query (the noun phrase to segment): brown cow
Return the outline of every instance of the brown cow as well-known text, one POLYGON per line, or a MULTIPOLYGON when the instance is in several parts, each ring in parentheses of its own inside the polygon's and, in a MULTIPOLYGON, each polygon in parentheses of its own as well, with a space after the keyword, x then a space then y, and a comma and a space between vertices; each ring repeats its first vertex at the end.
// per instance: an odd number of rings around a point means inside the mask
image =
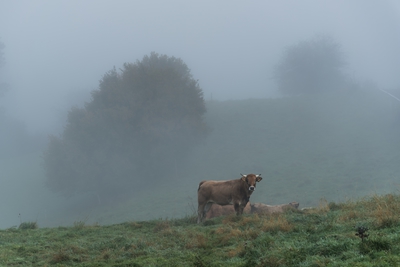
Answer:
POLYGON ((220 181, 204 181, 200 182, 198 190, 198 223, 202 222, 203 218, 204 218, 206 213, 210 208, 213 203, 221 205, 226 205, 233 204, 237 215, 241 215, 243 212, 243 210, 250 198, 250 196, 256 188, 256 182, 260 182, 262 179, 261 174, 257 175, 253 174, 243 175, 241 173, 242 177, 236 180, 220 181))
POLYGON ((297 202, 291 202, 287 204, 275 205, 268 205, 260 203, 257 203, 251 204, 251 213, 267 214, 278 213, 282 213, 287 210, 292 208, 296 209, 299 207, 299 203, 297 202))
MULTIPOLYGON (((221 216, 230 215, 235 213, 235 210, 233 205, 228 205, 222 206, 217 204, 213 204, 210 208, 206 214, 206 215, 205 219, 209 219, 221 216)), ((243 213, 245 214, 249 214, 251 211, 250 203, 249 201, 245 207, 244 206, 243 213)))

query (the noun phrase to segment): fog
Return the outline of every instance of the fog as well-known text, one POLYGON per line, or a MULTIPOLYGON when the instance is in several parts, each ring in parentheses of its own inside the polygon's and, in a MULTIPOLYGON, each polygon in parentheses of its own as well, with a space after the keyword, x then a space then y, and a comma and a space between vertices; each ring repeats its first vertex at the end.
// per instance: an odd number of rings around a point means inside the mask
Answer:
POLYGON ((65 113, 72 105, 80 105, 90 99, 90 91, 97 88, 99 79, 115 65, 118 69, 125 62, 134 62, 152 51, 181 58, 191 68, 193 76, 198 79, 204 91, 205 98, 223 100, 273 97, 277 95, 276 87, 271 78, 271 69, 277 62, 285 47, 320 33, 332 36, 342 47, 348 62, 348 70, 355 79, 370 79, 385 88, 399 86, 400 78, 397 72, 400 66, 400 4, 396 1, 361 1, 272 1, 250 2, 233 1, 190 3, 186 1, 89 1, 2 1, 0 11, 0 39, 6 46, 4 53, 6 65, 3 71, 4 78, 11 87, 6 99, 8 112, 24 121, 30 130, 49 133, 60 130, 65 113))
MULTIPOLYGON (((27 1, 0 1, 0 40, 5 46, 4 52, 5 64, 0 70, 0 82, 8 83, 8 90, 0 102, 8 117, 15 119, 32 135, 60 134, 64 126, 67 113, 72 106, 81 106, 91 99, 90 92, 96 89, 102 76, 114 66, 118 69, 126 62, 134 62, 153 52, 180 58, 186 63, 203 90, 205 100, 236 100, 281 97, 272 78, 272 70, 281 57, 286 47, 311 38, 317 34, 327 34, 340 44, 347 63, 346 72, 357 82, 372 82, 379 88, 389 91, 400 87, 400 3, 395 0, 377 1, 373 0, 335 1, 213 1, 110 1, 98 0, 76 1, 27 1)), ((21 184, 23 195, 35 182, 21 184)), ((13 178, 10 173, 4 180, 11 185, 13 178)), ((13 190, 19 187, 19 182, 9 187, 13 190)), ((42 184, 34 186, 42 189, 42 184)))

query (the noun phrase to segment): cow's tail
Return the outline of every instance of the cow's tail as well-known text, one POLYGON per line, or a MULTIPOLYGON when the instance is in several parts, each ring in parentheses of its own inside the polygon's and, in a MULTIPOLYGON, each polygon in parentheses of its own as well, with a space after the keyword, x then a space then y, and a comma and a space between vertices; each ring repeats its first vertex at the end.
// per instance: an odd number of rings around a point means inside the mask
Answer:
POLYGON ((199 183, 198 192, 200 189, 201 185, 205 182, 207 181, 204 181, 206 180, 202 181, 199 183))

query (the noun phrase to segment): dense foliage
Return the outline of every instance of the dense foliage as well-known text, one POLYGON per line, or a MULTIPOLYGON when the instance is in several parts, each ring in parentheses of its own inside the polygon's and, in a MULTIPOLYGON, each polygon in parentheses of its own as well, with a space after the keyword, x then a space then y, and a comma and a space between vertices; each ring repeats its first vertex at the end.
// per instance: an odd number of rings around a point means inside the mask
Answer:
POLYGON ((86 104, 84 108, 74 108, 69 112, 67 124, 61 137, 51 136, 49 145, 44 155, 47 183, 51 189, 68 194, 78 191, 90 191, 111 193, 115 190, 119 195, 123 189, 136 189, 149 184, 150 179, 165 179, 173 175, 175 169, 187 156, 193 146, 206 135, 206 127, 202 117, 206 110, 201 89, 197 81, 193 78, 187 65, 180 59, 152 53, 136 63, 125 63, 120 73, 114 68, 103 76, 98 89, 92 93, 92 101, 86 104))
POLYGON ((327 266, 348 267, 400 266, 400 220, 398 215, 400 211, 400 199, 398 195, 375 196, 356 201, 343 203, 324 202, 317 208, 300 211, 289 211, 285 214, 269 215, 250 215, 221 217, 206 221, 201 225, 195 224, 195 216, 181 219, 127 222, 109 226, 87 225, 82 221, 75 222, 73 227, 65 227, 36 229, 36 223, 22 223, 23 227, 1 230, 0 235, 2 248, 0 252, 0 265, 5 266, 189 266, 288 266, 327 266), (360 228, 368 229, 368 236, 363 239, 356 235, 360 228))
POLYGON ((275 66, 274 73, 274 78, 277 83, 279 91, 284 94, 291 94, 316 93, 338 89, 346 83, 347 78, 342 69, 346 64, 342 53, 339 44, 335 42, 330 38, 326 36, 317 36, 310 40, 301 42, 297 44, 287 47, 279 63, 275 66))

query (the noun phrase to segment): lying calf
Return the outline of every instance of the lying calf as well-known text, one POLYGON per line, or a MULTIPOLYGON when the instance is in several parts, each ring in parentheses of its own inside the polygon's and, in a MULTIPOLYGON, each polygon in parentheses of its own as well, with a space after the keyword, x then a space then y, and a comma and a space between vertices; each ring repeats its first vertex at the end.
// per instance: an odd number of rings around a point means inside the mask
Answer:
MULTIPOLYGON (((210 208, 206 214, 205 218, 208 219, 214 218, 216 217, 234 214, 236 213, 234 207, 234 205, 226 205, 222 206, 214 203, 210 208)), ((249 214, 251 211, 250 202, 248 202, 246 206, 245 206, 243 210, 243 214, 249 214)))
POLYGON ((275 205, 268 205, 261 203, 257 203, 251 204, 251 213, 263 214, 282 213, 287 210, 290 209, 296 209, 299 207, 299 203, 297 202, 291 202, 287 204, 275 205))
MULTIPOLYGON (((298 202, 292 202, 287 204, 275 205, 269 205, 258 203, 251 204, 248 202, 243 211, 244 215, 245 214, 253 213, 262 214, 283 213, 285 211, 292 208, 296 209, 300 206, 298 202)), ((217 204, 213 204, 207 213, 205 218, 207 219, 234 214, 235 212, 233 205, 228 205, 222 206, 217 204)))

